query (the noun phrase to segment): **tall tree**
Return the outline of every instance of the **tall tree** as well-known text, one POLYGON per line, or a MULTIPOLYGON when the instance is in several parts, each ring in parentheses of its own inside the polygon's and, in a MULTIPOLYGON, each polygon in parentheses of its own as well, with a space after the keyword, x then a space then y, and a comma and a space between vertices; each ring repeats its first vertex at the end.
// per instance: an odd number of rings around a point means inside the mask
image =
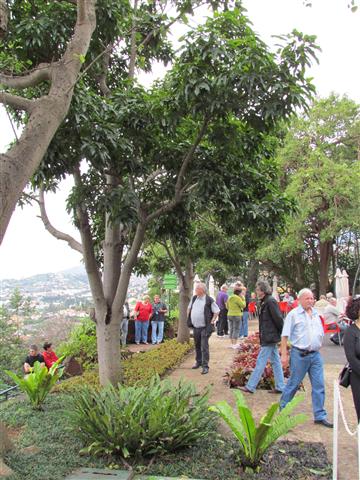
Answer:
POLYGON ((96 25, 95 0, 76 0, 47 2, 43 0, 32 1, 26 0, 12 0, 6 5, 1 3, 0 68, 0 102, 6 107, 10 107, 26 119, 21 136, 12 144, 7 152, 0 155, 0 245, 4 236, 15 206, 30 178, 38 167, 54 135, 68 112, 74 88, 90 44, 91 37, 96 25), (75 25, 73 33, 65 20, 65 16, 71 16, 75 25), (33 47, 38 50, 38 55, 32 55, 33 47), (39 94, 34 96, 28 92, 35 92, 39 94), (24 91, 23 95, 19 96, 19 91, 24 91))
MULTIPOLYGON (((305 75, 305 70, 314 52, 314 39, 297 33, 286 39, 284 48, 273 55, 253 32, 241 10, 236 9, 218 15, 187 35, 171 70, 164 79, 146 91, 127 78, 117 78, 111 68, 107 77, 114 86, 106 95, 90 86, 79 90, 70 116, 54 140, 34 181, 41 183, 45 178, 50 182, 68 172, 74 175, 76 187, 68 203, 75 211, 76 223, 80 231, 83 254, 95 305, 101 381, 117 383, 121 375, 119 351, 119 328, 129 280, 149 227, 155 220, 177 208, 189 197, 196 196, 206 203, 215 195, 215 188, 223 188, 223 212, 236 208, 227 199, 228 184, 236 191, 236 175, 231 178, 225 173, 230 165, 232 173, 237 160, 237 174, 245 177, 244 169, 252 170, 251 165, 246 165, 246 152, 239 157, 225 154, 224 138, 234 133, 243 140, 243 153, 246 148, 252 153, 248 157, 253 159, 257 148, 266 150, 267 134, 274 129, 279 119, 289 116, 297 106, 303 105, 313 90, 305 75), (86 157, 87 169, 81 172, 80 163, 86 157), (213 163, 223 155, 222 165, 213 163), (210 170, 213 183, 207 179, 210 170)), ((271 189, 272 175, 265 171, 263 177, 271 189)), ((237 191, 246 208, 247 191, 237 191)), ((143 52, 139 45, 134 50, 143 52)))
POLYGON ((360 127, 359 106, 350 99, 333 94, 327 98, 316 100, 309 113, 294 121, 286 137, 284 146, 280 149, 278 159, 282 175, 282 184, 286 193, 297 201, 298 213, 293 216, 289 215, 287 222, 287 235, 263 249, 259 255, 268 267, 281 275, 297 288, 314 283, 319 294, 325 294, 329 286, 329 266, 336 244, 336 238, 343 233, 359 229, 360 190, 360 127))

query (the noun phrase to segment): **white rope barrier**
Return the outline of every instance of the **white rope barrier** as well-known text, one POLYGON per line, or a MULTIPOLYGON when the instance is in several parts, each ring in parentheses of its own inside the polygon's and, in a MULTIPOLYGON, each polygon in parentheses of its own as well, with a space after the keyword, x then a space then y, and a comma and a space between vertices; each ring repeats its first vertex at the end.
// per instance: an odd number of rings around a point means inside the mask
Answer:
POLYGON ((345 416, 338 381, 334 380, 334 409, 333 432, 333 480, 338 480, 338 437, 339 415, 339 411, 340 409, 341 418, 344 425, 346 432, 351 436, 355 436, 357 433, 358 447, 358 480, 360 480, 360 422, 354 432, 351 431, 345 416))

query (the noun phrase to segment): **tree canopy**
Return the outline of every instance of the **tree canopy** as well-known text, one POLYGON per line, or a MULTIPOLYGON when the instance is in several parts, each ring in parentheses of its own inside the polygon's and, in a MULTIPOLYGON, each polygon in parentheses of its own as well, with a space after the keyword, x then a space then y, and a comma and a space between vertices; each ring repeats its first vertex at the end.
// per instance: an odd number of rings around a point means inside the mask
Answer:
POLYGON ((329 266, 331 258, 336 252, 337 238, 345 234, 359 232, 360 184, 360 170, 359 151, 360 139, 359 106, 353 100, 333 94, 326 98, 317 100, 307 114, 293 121, 284 143, 278 154, 278 161, 281 172, 281 182, 286 193, 297 202, 297 215, 289 215, 286 222, 287 228, 286 235, 264 248, 259 257, 273 270, 279 273, 297 288, 313 283, 322 294, 329 288, 329 266))

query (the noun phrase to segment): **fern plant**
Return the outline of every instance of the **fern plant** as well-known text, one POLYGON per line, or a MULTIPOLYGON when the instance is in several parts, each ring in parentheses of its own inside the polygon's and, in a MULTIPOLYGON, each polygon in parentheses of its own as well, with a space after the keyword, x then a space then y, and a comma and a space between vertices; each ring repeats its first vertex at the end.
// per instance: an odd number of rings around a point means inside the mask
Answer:
POLYGON ((245 467, 245 471, 258 471, 260 462, 267 449, 280 437, 288 433, 291 429, 300 424, 305 422, 307 418, 305 414, 290 415, 296 406, 304 399, 304 395, 299 395, 293 398, 286 406, 283 410, 279 411, 279 403, 273 403, 268 409, 265 415, 262 417, 258 426, 256 426, 252 413, 245 401, 243 394, 239 391, 234 391, 238 413, 238 418, 235 414, 231 406, 225 401, 221 401, 213 406, 209 407, 209 410, 217 413, 228 425, 239 442, 241 464, 245 467))
POLYGON ((63 373, 63 368, 58 368, 64 357, 61 357, 53 364, 49 370, 45 366, 41 366, 40 362, 36 361, 34 364, 32 371, 23 378, 10 371, 6 370, 5 371, 15 382, 24 393, 26 393, 34 409, 40 410, 46 397, 56 383, 61 377, 63 373))

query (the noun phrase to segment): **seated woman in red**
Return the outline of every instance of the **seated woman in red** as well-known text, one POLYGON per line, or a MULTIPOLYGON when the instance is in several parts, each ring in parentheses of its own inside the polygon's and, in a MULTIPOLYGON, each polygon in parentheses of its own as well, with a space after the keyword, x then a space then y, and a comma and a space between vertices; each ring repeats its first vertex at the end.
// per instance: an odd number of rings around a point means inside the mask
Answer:
POLYGON ((58 359, 57 355, 55 353, 52 348, 52 344, 48 342, 45 342, 43 346, 44 351, 42 355, 43 355, 46 367, 49 369, 58 359))

